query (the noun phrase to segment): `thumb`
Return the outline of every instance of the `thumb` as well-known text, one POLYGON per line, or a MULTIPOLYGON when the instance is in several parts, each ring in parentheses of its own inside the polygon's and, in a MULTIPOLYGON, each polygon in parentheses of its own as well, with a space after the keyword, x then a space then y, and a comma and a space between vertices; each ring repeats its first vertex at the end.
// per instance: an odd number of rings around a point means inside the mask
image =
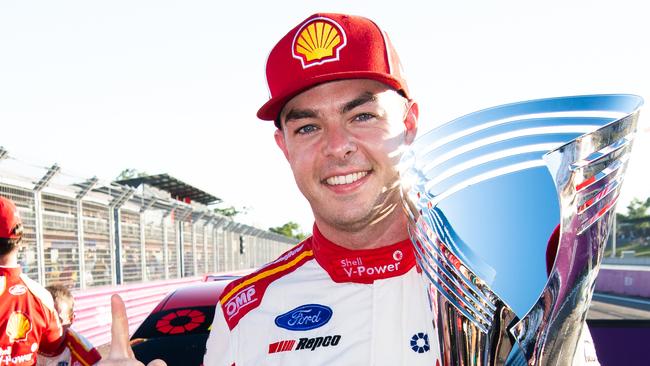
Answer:
POLYGON ((109 359, 124 359, 129 358, 130 354, 131 354, 128 339, 129 338, 128 331, 128 321, 125 306, 123 301, 119 295, 115 294, 111 297, 112 326, 111 329, 111 343, 109 353, 109 359))
POLYGON ((147 366, 167 366, 167 365, 164 361, 159 359, 155 359, 148 363, 147 366))

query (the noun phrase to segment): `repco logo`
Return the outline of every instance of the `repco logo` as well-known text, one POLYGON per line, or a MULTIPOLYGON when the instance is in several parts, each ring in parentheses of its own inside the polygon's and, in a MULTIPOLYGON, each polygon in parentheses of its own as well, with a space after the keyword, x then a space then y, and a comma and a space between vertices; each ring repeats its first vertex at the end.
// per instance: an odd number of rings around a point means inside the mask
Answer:
POLYGON ((230 318, 238 314, 241 309, 253 303, 258 300, 256 296, 256 291, 254 285, 252 285, 247 288, 243 289, 225 304, 225 309, 226 315, 230 318))
POLYGON ((309 350, 314 351, 316 348, 323 347, 337 346, 339 344, 341 337, 340 335, 333 335, 335 336, 330 336, 310 338, 299 338, 298 343, 294 349, 296 343, 295 339, 281 341, 269 344, 269 354, 292 351, 303 350, 309 350))
POLYGON ((296 345, 296 350, 309 349, 313 352, 316 348, 321 347, 337 346, 342 336, 338 335, 333 336, 320 337, 310 338, 300 338, 297 347, 296 345))

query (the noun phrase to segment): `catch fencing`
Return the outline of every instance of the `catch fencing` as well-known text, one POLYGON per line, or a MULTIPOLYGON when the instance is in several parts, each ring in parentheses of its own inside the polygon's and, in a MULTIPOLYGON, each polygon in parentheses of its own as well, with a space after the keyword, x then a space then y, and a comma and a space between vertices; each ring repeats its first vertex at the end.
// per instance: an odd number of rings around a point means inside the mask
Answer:
POLYGON ((295 244, 296 240, 237 222, 214 212, 204 205, 194 202, 188 203, 174 199, 167 192, 145 185, 136 188, 68 173, 57 165, 46 167, 26 163, 11 156, 0 146, 0 194, 13 200, 16 204, 24 225, 24 248, 18 257, 24 273, 45 286, 60 283, 77 290, 109 285, 116 285, 199 276, 208 273, 234 271, 257 267, 272 260, 295 244))

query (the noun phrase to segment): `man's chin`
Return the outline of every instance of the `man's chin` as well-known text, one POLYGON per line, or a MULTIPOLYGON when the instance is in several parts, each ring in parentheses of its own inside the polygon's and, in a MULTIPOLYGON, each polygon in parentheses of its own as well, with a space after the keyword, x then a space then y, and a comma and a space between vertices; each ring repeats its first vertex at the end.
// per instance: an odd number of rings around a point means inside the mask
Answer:
POLYGON ((368 227, 368 225, 373 221, 372 216, 369 212, 351 211, 343 208, 339 210, 334 210, 326 215, 320 215, 321 221, 330 226, 340 231, 353 233, 358 232, 368 227))

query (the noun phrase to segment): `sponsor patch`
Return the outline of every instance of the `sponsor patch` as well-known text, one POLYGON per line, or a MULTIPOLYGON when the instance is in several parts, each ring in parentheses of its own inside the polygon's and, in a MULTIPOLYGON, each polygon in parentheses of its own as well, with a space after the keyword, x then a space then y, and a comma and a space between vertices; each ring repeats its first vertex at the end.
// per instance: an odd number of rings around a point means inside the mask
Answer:
POLYGON ((270 354, 274 353, 290 351, 294 349, 293 348, 296 342, 296 340, 284 340, 282 341, 277 342, 270 344, 269 345, 269 349, 268 353, 270 354))
POLYGON ((27 354, 15 355, 12 357, 12 346, 7 346, 7 348, 0 347, 0 365, 19 364, 31 361, 34 355, 30 353, 27 354))
POLYGON ((300 244, 275 260, 271 263, 271 264, 285 261, 294 256, 303 249, 304 244, 300 244))
POLYGON ((33 361, 32 360, 34 355, 31 353, 27 353, 29 354, 25 354, 17 355, 12 357, 11 355, 0 355, 0 364, 4 365, 15 364, 22 364, 33 361))
POLYGON ((8 291, 11 294, 15 296, 19 296, 24 294, 27 292, 27 288, 24 285, 18 284, 17 285, 11 286, 8 291))
POLYGON ((414 352, 419 353, 424 353, 429 351, 430 349, 428 334, 420 332, 412 336, 410 343, 411 348, 414 352))
POLYGON ((332 20, 324 17, 319 17, 310 20, 301 27, 297 32, 293 41, 292 48, 292 56, 296 59, 300 60, 302 67, 305 68, 333 61, 338 61, 340 51, 346 46, 347 40, 346 35, 341 26, 332 20))
POLYGON ((324 348, 337 346, 341 339, 341 335, 335 335, 331 336, 307 338, 307 337, 296 340, 285 340, 269 344, 269 354, 281 352, 305 350, 315 351, 318 348, 324 347, 324 348))
POLYGON ((393 254, 393 259, 396 261, 401 261, 403 258, 403 254, 401 250, 395 250, 393 254))
POLYGON ((400 251, 400 254, 393 253, 393 257, 400 258, 393 263, 385 264, 387 263, 381 263, 365 264, 362 257, 350 258, 341 259, 339 263, 341 268, 348 278, 359 277, 370 277, 381 276, 395 272, 400 271, 401 260, 403 256, 400 251))
POLYGON ((238 293, 231 298, 224 306, 225 313, 228 319, 232 318, 238 314, 242 309, 253 304, 258 301, 258 297, 256 295, 255 284, 243 289, 238 293))
POLYGON ((331 318, 333 313, 331 309, 327 306, 316 304, 306 304, 296 308, 275 318, 275 323, 278 327, 295 331, 304 331, 318 328, 328 323, 331 318))
POLYGON ((27 336, 32 328, 31 322, 27 316, 19 312, 13 312, 9 317, 6 327, 6 334, 9 338, 10 343, 17 341, 22 341, 26 340, 27 336))
POLYGON ((226 322, 231 330, 236 326, 241 318, 260 304, 267 287, 274 281, 290 273, 304 264, 313 258, 313 251, 309 250, 305 250, 306 245, 301 244, 297 248, 293 248, 286 261, 276 262, 266 266, 260 271, 234 281, 227 285, 219 300, 226 322))

